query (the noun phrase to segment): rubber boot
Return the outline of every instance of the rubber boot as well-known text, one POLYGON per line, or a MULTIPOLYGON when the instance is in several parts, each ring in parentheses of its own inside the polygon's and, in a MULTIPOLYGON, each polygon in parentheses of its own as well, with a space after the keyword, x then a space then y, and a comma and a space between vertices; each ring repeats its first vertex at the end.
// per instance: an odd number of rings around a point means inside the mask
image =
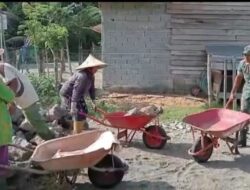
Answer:
POLYGON ((83 131, 84 121, 74 121, 73 124, 73 134, 77 134, 82 132, 83 131))

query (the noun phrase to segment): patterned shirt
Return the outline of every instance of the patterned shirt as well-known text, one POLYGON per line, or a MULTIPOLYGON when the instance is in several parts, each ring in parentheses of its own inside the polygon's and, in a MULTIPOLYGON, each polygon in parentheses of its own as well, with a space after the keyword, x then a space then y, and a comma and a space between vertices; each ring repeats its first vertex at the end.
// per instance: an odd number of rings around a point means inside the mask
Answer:
POLYGON ((248 64, 244 61, 246 60, 242 60, 239 64, 238 66, 237 73, 243 75, 245 82, 242 92, 242 98, 246 99, 249 98, 250 98, 250 64, 248 64))
POLYGON ((92 100, 96 99, 95 98, 94 75, 84 70, 80 70, 82 71, 78 71, 72 75, 70 79, 64 83, 60 91, 60 95, 61 95, 67 98, 71 97, 71 102, 78 102, 85 97, 83 96, 89 93, 89 94, 92 100))

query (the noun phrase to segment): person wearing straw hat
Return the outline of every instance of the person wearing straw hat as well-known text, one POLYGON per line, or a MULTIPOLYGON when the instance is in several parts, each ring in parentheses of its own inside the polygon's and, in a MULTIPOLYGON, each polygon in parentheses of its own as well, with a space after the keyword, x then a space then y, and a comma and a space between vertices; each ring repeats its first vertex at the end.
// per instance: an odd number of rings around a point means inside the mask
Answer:
POLYGON ((88 93, 92 101, 94 108, 95 106, 95 97, 94 74, 99 70, 107 65, 90 54, 84 62, 76 68, 76 72, 63 84, 60 90, 60 94, 62 103, 62 105, 68 109, 70 109, 70 113, 72 114, 73 118, 73 133, 79 133, 83 130, 88 128, 88 124, 86 121, 86 117, 81 112, 88 113, 87 105, 84 99, 85 94, 86 96, 88 93))
MULTIPOLYGON (((40 112, 39 98, 33 86, 27 76, 26 76, 19 72, 16 68, 11 65, 7 63, 0 63, 0 77, 9 88, 15 93, 15 104, 13 103, 11 107, 15 107, 15 105, 16 104, 23 112, 25 116, 30 123, 36 130, 37 133, 42 139, 47 140, 51 139, 55 137, 54 133, 49 129, 49 127, 41 115, 40 112)), ((4 49, 0 49, 0 55, 4 54, 4 49)))
MULTIPOLYGON (((245 47, 243 52, 244 58, 239 64, 237 70, 237 75, 236 75, 229 99, 226 105, 226 108, 229 108, 229 106, 233 101, 236 97, 237 92, 241 84, 243 79, 244 79, 245 83, 243 89, 242 88, 241 105, 241 111, 246 113, 250 114, 250 45, 249 45, 245 47)), ((246 140, 248 128, 247 126, 240 131, 240 137, 239 144, 241 144, 244 148, 246 145, 246 140)))

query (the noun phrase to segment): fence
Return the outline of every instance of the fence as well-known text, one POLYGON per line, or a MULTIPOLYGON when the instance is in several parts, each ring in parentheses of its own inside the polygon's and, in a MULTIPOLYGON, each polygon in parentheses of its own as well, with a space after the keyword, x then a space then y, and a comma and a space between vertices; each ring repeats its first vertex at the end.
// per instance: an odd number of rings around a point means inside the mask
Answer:
MULTIPOLYGON (((25 50, 27 51, 23 51, 23 49, 19 49, 7 48, 5 52, 5 61, 13 65, 19 70, 23 71, 25 68, 28 72, 29 68, 38 69, 36 62, 35 54, 35 50, 34 46, 30 46, 25 50)), ((82 60, 85 60, 91 52, 96 58, 101 59, 101 48, 97 46, 89 50, 84 49, 82 52, 82 60)), ((72 62, 78 62, 79 60, 79 56, 78 52, 70 52, 70 58, 72 62)), ((53 59, 51 53, 48 53, 48 57, 49 67, 53 66, 53 59)), ((66 53, 66 49, 65 52, 65 60, 67 63, 66 53)))

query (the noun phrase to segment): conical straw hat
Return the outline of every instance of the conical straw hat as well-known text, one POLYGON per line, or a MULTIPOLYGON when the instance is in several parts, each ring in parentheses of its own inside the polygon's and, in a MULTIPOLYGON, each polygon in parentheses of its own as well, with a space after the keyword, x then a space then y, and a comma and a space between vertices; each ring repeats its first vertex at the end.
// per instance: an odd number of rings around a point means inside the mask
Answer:
POLYGON ((89 55, 85 61, 75 69, 80 70, 82 70, 88 68, 94 67, 98 67, 102 68, 106 66, 107 66, 107 64, 99 60, 92 55, 90 53, 89 55))

